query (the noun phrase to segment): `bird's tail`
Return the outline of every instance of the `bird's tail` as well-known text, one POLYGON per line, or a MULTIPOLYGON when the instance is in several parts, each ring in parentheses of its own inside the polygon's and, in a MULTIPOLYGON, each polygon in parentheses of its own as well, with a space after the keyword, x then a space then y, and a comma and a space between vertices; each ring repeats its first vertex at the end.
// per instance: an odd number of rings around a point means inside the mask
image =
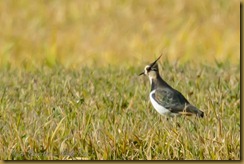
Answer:
POLYGON ((192 105, 188 105, 186 108, 186 112, 188 112, 196 114, 196 116, 201 117, 203 118, 204 116, 204 112, 203 112, 194 106, 192 105))

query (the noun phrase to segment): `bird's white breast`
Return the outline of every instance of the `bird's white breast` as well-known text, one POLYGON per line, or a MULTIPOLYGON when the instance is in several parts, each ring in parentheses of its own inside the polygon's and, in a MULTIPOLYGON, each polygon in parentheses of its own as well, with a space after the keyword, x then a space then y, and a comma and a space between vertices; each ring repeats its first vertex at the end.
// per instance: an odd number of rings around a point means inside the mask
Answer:
POLYGON ((157 103, 154 99, 152 95, 153 93, 154 95, 155 91, 154 89, 150 94, 149 97, 150 95, 150 99, 153 106, 159 114, 164 115, 174 116, 175 114, 170 112, 170 111, 161 105, 157 103))

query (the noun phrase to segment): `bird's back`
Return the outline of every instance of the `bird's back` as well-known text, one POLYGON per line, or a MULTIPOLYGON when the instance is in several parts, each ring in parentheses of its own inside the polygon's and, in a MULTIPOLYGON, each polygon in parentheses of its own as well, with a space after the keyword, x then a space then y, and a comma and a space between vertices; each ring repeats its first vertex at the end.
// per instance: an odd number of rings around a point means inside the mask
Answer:
POLYGON ((200 117, 203 117, 204 115, 205 114, 194 106, 189 103, 189 102, 180 92, 173 88, 166 82, 165 82, 161 77, 156 80, 158 81, 153 81, 152 85, 152 89, 154 92, 151 96, 154 98, 157 103, 167 109, 171 112, 177 114, 185 114, 189 115, 191 114, 195 114, 200 117))

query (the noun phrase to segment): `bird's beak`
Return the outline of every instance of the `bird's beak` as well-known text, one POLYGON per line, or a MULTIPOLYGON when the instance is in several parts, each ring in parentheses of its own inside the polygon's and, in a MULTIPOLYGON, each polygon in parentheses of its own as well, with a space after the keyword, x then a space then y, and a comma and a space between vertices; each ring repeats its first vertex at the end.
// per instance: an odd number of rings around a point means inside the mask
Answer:
POLYGON ((143 72, 138 75, 138 76, 145 75, 145 73, 143 72))
POLYGON ((154 61, 154 62, 150 64, 151 67, 161 58, 162 54, 154 61))

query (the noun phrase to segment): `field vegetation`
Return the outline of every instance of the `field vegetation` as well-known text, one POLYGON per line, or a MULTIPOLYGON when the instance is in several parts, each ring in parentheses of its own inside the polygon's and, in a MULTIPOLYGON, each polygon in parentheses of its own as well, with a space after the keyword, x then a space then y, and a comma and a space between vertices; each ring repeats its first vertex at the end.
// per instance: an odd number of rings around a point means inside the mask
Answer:
POLYGON ((0 145, 0 159, 5 160, 57 160, 81 159, 86 160, 181 160, 240 160, 240 154, 240 12, 240 1, 215 0, 194 1, 186 0, 142 0, 138 1, 120 0, 86 1, 45 0, 35 1, 23 0, 19 1, 7 0, 0 3, 0 145), (145 65, 155 60, 162 52, 164 56, 159 60, 160 74, 170 85, 183 93, 190 102, 206 113, 203 119, 192 117, 182 117, 166 119, 154 110, 149 100, 150 87, 148 77, 139 77, 138 74, 143 71, 145 65))

